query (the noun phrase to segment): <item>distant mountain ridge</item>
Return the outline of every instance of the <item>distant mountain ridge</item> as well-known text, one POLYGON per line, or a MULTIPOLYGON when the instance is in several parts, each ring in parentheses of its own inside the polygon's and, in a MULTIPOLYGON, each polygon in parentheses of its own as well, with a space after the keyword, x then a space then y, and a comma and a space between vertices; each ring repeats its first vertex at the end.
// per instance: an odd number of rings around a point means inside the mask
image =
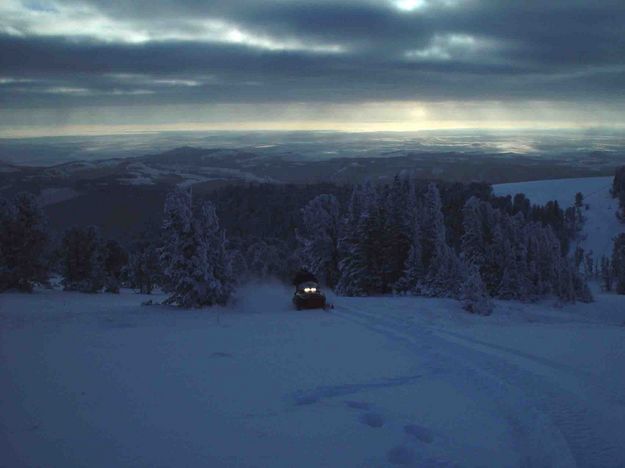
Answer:
POLYGON ((538 156, 522 156, 512 153, 429 152, 410 150, 396 150, 377 156, 348 157, 334 156, 323 159, 309 159, 292 152, 277 150, 271 153, 254 152, 249 148, 240 149, 182 146, 158 153, 151 153, 135 157, 72 161, 50 166, 20 166, 4 162, 0 162, 0 193, 18 190, 28 190, 38 193, 47 188, 69 187, 79 192, 95 188, 123 186, 160 186, 164 187, 202 185, 209 189, 211 185, 248 182, 267 183, 304 183, 321 182, 354 183, 365 179, 380 180, 390 179, 396 174, 410 174, 418 178, 457 181, 483 181, 491 183, 515 182, 542 179, 611 175, 614 168, 623 163, 622 159, 594 152, 585 155, 553 160, 538 156))
POLYGON ((248 147, 240 149, 179 146, 166 151, 136 157, 73 161, 45 167, 21 166, 0 161, 0 197, 28 190, 39 196, 54 227, 61 229, 73 224, 103 224, 118 232, 130 229, 142 220, 159 219, 165 194, 177 186, 192 187, 195 194, 204 195, 227 185, 248 183, 303 184, 322 182, 349 184, 370 180, 384 182, 399 174, 423 179, 465 182, 478 181, 492 183, 516 182, 544 179, 602 176, 612 176, 615 167, 623 163, 615 157, 599 158, 595 155, 554 160, 508 153, 491 153, 433 152, 400 150, 378 156, 344 157, 335 155, 324 159, 308 159, 290 151, 276 150, 271 153, 254 152, 248 147))

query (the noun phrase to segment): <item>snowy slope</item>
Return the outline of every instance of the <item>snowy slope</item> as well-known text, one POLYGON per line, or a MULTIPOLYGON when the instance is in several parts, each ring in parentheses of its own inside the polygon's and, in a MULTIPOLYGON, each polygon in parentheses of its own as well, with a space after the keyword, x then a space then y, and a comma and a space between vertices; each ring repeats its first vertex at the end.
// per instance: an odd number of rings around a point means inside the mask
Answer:
POLYGON ((551 200, 557 200, 561 207, 565 208, 573 205, 576 193, 581 192, 584 196, 585 203, 590 207, 584 213, 586 220, 584 228, 584 237, 579 244, 587 251, 592 251, 595 259, 611 255, 613 237, 619 233, 625 232, 625 224, 620 223, 615 216, 618 208, 618 201, 612 198, 609 192, 612 184, 613 177, 594 177, 590 178, 546 180, 528 182, 493 185, 495 195, 514 195, 518 193, 524 193, 533 203, 544 204, 551 200))
POLYGON ((551 304, 498 303, 493 317, 468 316, 453 300, 403 297, 371 298, 332 298, 337 308, 329 313, 318 311, 295 312, 289 303, 291 290, 275 284, 242 289, 233 309, 182 311, 162 306, 140 306, 147 297, 131 293, 90 295, 46 290, 31 295, 3 294, 0 298, 0 466, 212 466, 344 467, 361 466, 622 466, 625 462, 625 400, 621 389, 625 388, 625 302, 619 296, 598 294, 598 302, 555 310, 551 304))

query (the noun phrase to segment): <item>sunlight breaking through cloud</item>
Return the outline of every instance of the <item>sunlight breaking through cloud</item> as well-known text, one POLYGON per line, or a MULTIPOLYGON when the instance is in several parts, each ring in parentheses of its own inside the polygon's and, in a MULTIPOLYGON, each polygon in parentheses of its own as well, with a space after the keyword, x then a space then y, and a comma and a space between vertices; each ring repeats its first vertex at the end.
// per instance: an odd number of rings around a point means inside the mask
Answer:
POLYGON ((424 48, 406 52, 405 56, 410 59, 435 60, 445 61, 454 59, 465 60, 470 58, 478 54, 485 54, 493 51, 497 48, 492 42, 484 39, 479 39, 474 36, 466 34, 435 35, 428 46, 424 48))
POLYGON ((491 0, 234 0, 228 2, 192 0, 0 0, 0 126, 13 126, 17 120, 52 126, 57 122, 79 124, 87 117, 94 127, 116 125, 183 127, 189 125, 239 128, 252 124, 269 128, 407 129, 502 125, 599 125, 622 126, 625 122, 623 90, 624 36, 620 33, 625 17, 625 7, 617 2, 495 2, 491 0), (135 122, 126 121, 127 110, 131 109, 135 122), (454 103, 454 114, 447 116, 448 103, 454 103))
POLYGON ((242 26, 214 18, 190 18, 170 23, 159 22, 155 24, 145 21, 122 21, 108 17, 97 9, 83 4, 71 5, 48 2, 43 6, 34 7, 29 3, 17 0, 7 0, 0 7, 0 33, 22 37, 33 36, 41 36, 89 38, 104 42, 117 42, 133 44, 141 44, 154 41, 185 41, 215 43, 237 44, 255 48, 276 51, 301 51, 336 54, 345 51, 344 45, 317 43, 286 37, 276 37, 247 30, 242 26))

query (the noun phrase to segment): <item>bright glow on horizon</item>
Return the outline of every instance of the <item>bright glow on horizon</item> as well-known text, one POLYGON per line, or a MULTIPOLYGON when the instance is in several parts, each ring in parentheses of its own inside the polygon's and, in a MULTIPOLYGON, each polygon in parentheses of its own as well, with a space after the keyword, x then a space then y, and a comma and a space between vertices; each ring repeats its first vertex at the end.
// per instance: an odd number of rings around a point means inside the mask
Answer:
POLYGON ((27 109, 0 109, 0 138, 66 135, 84 135, 171 131, 261 131, 265 130, 286 131, 328 131, 361 132, 392 131, 405 132, 427 130, 479 129, 504 129, 625 128, 625 114, 618 103, 597 103, 593 104, 557 103, 546 101, 472 101, 421 102, 415 101, 385 101, 346 104, 330 103, 281 103, 190 105, 107 106, 99 108, 39 109, 34 113, 27 109))

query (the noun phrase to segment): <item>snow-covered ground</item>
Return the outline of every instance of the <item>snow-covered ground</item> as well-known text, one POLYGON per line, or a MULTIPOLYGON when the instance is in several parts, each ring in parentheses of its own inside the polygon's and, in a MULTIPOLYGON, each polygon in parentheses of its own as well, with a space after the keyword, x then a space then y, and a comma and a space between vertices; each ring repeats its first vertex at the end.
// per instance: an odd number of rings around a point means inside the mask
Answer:
POLYGON ((619 202, 610 195, 613 177, 591 177, 593 178, 560 179, 493 185, 495 195, 514 195, 518 193, 525 193, 532 202, 538 204, 544 204, 551 200, 557 200, 563 209, 573 205, 576 193, 581 192, 584 196, 584 203, 588 205, 588 210, 583 211, 587 221, 584 227, 584 239, 579 243, 587 252, 592 251, 595 259, 600 259, 603 255, 610 256, 612 248, 612 239, 618 232, 625 232, 625 224, 620 223, 616 217, 619 202))
MULTIPOLYGON (((556 308, 553 299, 534 304, 497 301, 492 317, 467 315, 454 300, 405 297, 354 298, 332 297, 335 310, 296 312, 290 305, 291 289, 274 283, 239 289, 236 304, 228 309, 185 311, 159 305, 141 306, 142 301, 162 299, 123 291, 121 295, 68 293, 56 290, 38 290, 33 294, 0 294, 0 466, 95 467, 127 466, 248 467, 378 466, 607 467, 625 465, 625 296, 603 293, 593 285, 596 302, 556 308)), ((495 187, 498 194, 525 192, 537 204, 556 198, 566 207, 579 190, 587 200, 586 243, 596 252, 624 227, 614 222, 615 204, 608 197, 609 178, 511 184, 495 187)))
POLYGON ((476 317, 463 312, 456 301, 424 298, 333 298, 337 308, 328 313, 320 311, 295 312, 290 305, 290 289, 277 285, 256 285, 240 291, 237 304, 230 310, 183 311, 163 306, 141 306, 148 297, 131 293, 91 295, 40 289, 31 295, 3 294, 0 300, 0 466, 251 466, 555 466, 622 466, 625 462, 625 326, 625 298, 599 294, 597 303, 557 309, 550 302, 530 305, 499 302, 493 317, 476 317))

